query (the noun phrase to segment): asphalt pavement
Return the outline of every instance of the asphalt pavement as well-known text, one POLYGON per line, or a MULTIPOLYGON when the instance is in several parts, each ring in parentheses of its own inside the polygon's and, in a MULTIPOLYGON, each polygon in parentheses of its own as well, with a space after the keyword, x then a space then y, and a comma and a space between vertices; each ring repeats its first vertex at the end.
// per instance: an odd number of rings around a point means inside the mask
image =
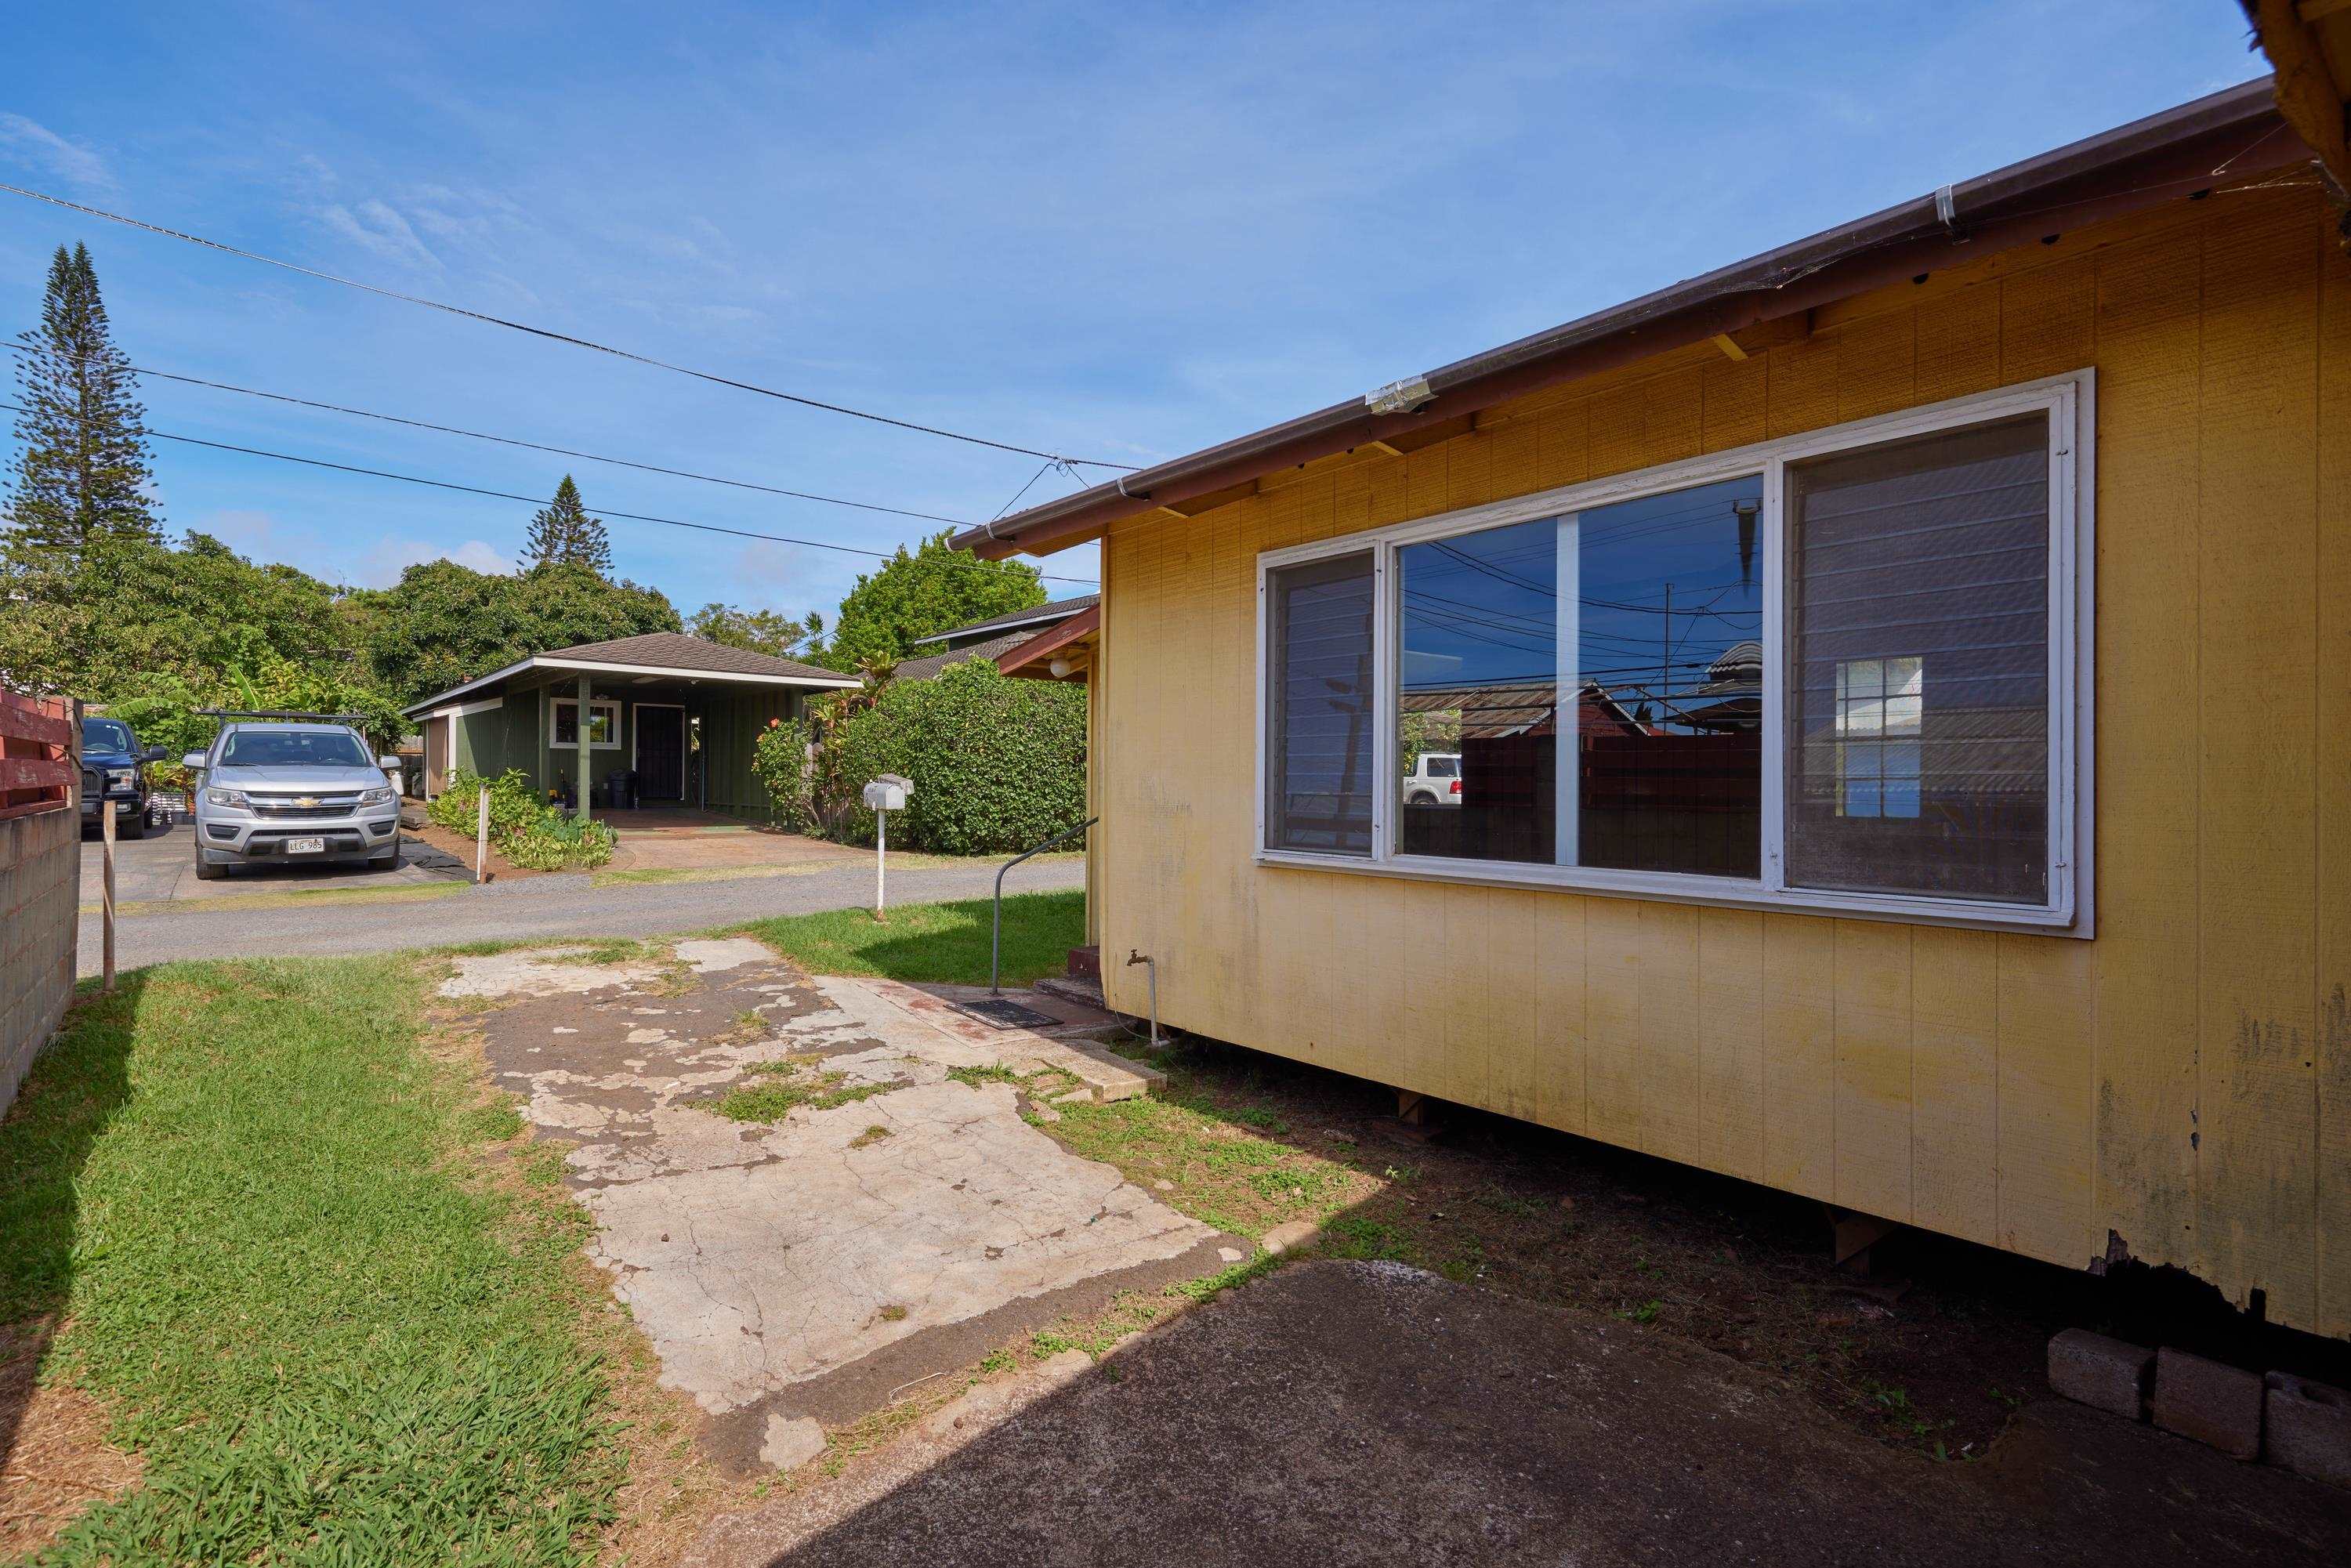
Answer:
MULTIPOLYGON (((301 868, 202 885, 206 897, 173 901, 162 890, 175 883, 190 854, 189 829, 183 823, 163 836, 118 845, 117 899, 129 907, 117 923, 118 969, 172 960, 268 956, 320 956, 382 952, 477 941, 590 936, 640 937, 684 934, 751 919, 871 905, 872 868, 867 863, 708 880, 594 886, 587 874, 549 875, 463 888, 438 896, 405 874, 301 868)), ((892 904, 952 901, 989 895, 997 862, 890 871, 892 904)), ((94 975, 101 964, 97 886, 98 841, 84 841, 83 906, 78 958, 79 974, 94 975)), ((1030 861, 1006 876, 1006 893, 1061 890, 1083 885, 1082 860, 1030 861)))

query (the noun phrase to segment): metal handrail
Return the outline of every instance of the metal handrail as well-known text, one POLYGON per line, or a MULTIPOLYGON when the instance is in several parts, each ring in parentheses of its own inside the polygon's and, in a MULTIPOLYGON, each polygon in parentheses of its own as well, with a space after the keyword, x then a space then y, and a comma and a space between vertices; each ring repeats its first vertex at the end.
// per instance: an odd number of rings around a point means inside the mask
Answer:
POLYGON ((998 872, 995 883, 991 954, 991 997, 1001 997, 1000 976, 1001 909, 1003 876, 1015 866, 1075 834, 1081 833, 1098 822, 1098 817, 1092 817, 1039 843, 1006 862, 998 872))

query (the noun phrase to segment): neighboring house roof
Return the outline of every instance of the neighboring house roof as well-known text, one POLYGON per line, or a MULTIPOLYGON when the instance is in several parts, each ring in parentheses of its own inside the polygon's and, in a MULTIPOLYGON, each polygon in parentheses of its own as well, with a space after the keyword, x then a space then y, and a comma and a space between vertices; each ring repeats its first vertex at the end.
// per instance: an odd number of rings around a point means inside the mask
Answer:
POLYGON ((2243 84, 1938 191, 1417 376, 957 534, 953 545, 988 559, 1051 551, 1097 537, 1112 524, 1155 513, 1187 519, 1253 493, 1260 477, 1364 447, 1401 455, 1465 433, 1480 409, 1711 340, 1734 360, 1749 357, 1740 335, 1803 334, 1811 309, 2095 222, 2141 211, 2205 190, 2251 184, 2314 155, 2280 113, 2268 78, 2243 84))
POLYGON ((660 674, 726 684, 786 685, 822 689, 851 689, 862 684, 855 676, 680 633, 658 632, 573 645, 531 655, 495 672, 457 685, 403 708, 403 714, 412 717, 464 696, 483 696, 534 673, 620 673, 660 674))
POLYGON ((901 662, 895 666, 893 678, 899 680, 922 680, 935 676, 949 666, 974 658, 994 659, 1029 641, 1032 633, 1026 629, 1008 632, 977 643, 901 662))
POLYGON ((1098 604, 1100 595, 1087 595, 1027 608, 978 621, 939 632, 911 640, 914 645, 949 642, 979 633, 1017 628, 1032 629, 1052 624, 1098 604))
POLYGON ((1056 654, 1084 646, 1100 633, 1101 611, 1097 602, 1056 625, 1037 632, 997 658, 998 668, 1005 674, 1030 678, 1061 679, 1050 672, 1050 663, 1056 654))
MULTIPOLYGON (((1416 689, 1401 694, 1399 700, 1405 713, 1458 713, 1461 738, 1489 738, 1517 735, 1550 735, 1556 729, 1557 685, 1552 680, 1537 679, 1472 686, 1416 689)), ((1581 690, 1577 722, 1582 734, 1645 733, 1618 700, 1595 683, 1586 682, 1581 690)))

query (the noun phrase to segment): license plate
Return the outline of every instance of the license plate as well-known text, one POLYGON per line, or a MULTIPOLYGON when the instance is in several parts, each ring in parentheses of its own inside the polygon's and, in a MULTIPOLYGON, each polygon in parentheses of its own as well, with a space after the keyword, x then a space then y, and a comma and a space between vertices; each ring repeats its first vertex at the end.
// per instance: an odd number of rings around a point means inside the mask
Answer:
POLYGON ((291 854, 308 854, 323 853, 326 849, 326 840, 319 837, 288 839, 285 843, 285 852, 291 854))

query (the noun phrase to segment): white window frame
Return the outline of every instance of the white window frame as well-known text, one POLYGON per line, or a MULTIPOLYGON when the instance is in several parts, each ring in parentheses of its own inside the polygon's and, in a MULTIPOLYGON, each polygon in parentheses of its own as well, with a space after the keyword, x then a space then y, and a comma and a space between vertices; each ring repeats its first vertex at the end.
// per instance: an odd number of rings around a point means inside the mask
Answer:
MULTIPOLYGON (((608 731, 611 738, 601 742, 594 741, 590 731, 590 750, 617 750, 621 748, 622 705, 620 699, 591 698, 590 702, 591 727, 594 710, 606 709, 611 717, 608 731)), ((576 696, 556 696, 551 699, 549 711, 549 743, 551 748, 563 751, 577 750, 578 740, 565 741, 558 738, 560 709, 568 706, 577 707, 579 700, 576 696)))
MULTIPOLYGON (((2092 904, 2095 371, 2085 370, 1642 470, 1262 553, 1258 558, 1257 685, 1254 861, 1259 864, 1458 883, 1556 889, 1689 904, 1760 908, 1989 929, 2094 936, 2092 904), (1395 550, 1401 547, 1748 476, 1761 476, 1764 667, 1761 876, 1752 880, 1701 874, 1465 860, 1395 853, 1398 674, 1395 550), (2035 413, 2050 419, 2049 700, 2050 771, 2047 904, 2041 905, 1895 894, 1822 891, 1785 883, 1786 557, 1783 516, 1787 465, 1859 447, 2035 413), (1286 566, 1369 549, 1374 557, 1375 725, 1372 848, 1369 858, 1267 847, 1266 803, 1269 769, 1270 574, 1286 566)), ((1567 811, 1559 830, 1572 853, 1574 814, 1567 811)), ((1562 800, 1573 800, 1573 779, 1562 778, 1562 800)), ((1562 668, 1572 670, 1573 649, 1562 647, 1562 668)))

